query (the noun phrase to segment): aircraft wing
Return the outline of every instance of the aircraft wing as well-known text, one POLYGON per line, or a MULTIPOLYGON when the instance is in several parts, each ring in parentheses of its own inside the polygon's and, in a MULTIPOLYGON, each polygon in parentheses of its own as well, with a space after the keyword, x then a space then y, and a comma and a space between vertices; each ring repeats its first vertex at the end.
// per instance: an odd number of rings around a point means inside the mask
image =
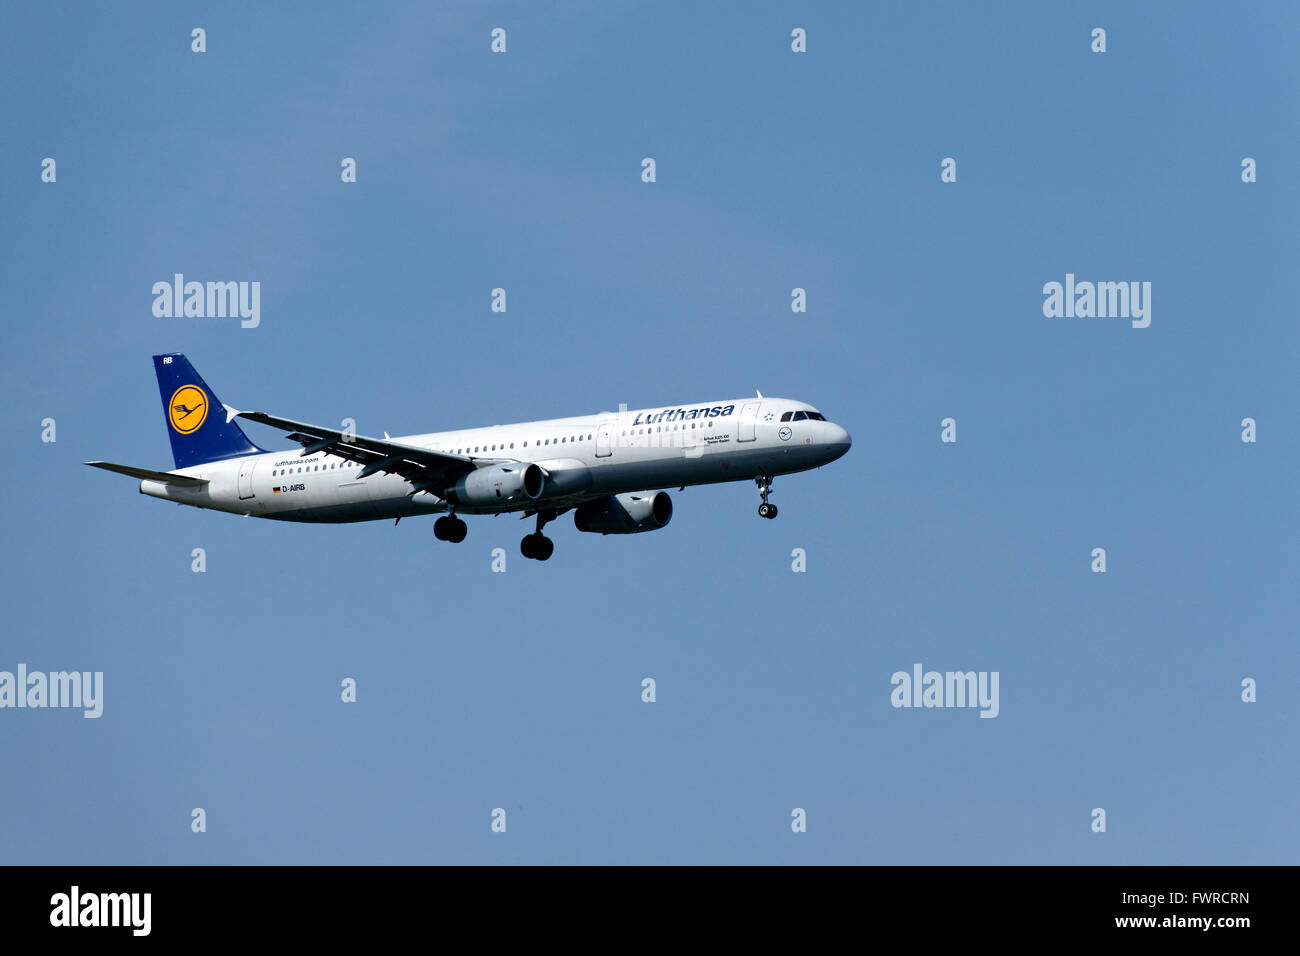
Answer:
POLYGON ((383 439, 347 434, 339 430, 295 421, 260 412, 244 412, 228 409, 232 413, 245 419, 289 432, 288 438, 303 445, 302 456, 322 451, 357 462, 363 466, 357 477, 363 478, 380 471, 399 474, 412 483, 416 491, 439 490, 455 482, 460 476, 477 468, 481 461, 466 457, 383 439))

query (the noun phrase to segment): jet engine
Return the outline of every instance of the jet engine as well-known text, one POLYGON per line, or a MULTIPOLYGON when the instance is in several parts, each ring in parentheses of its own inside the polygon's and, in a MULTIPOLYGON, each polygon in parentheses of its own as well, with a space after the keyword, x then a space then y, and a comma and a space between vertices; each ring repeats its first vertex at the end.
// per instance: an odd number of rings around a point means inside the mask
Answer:
POLYGON ((575 525, 579 531, 606 534, 631 534, 661 529, 668 524, 672 516, 673 508, 670 496, 665 491, 613 495, 584 504, 575 509, 575 525))
POLYGON ((480 468, 461 477, 446 493, 446 498, 455 504, 473 507, 494 505, 513 500, 535 499, 542 493, 545 479, 542 469, 534 463, 521 462, 495 465, 480 468))

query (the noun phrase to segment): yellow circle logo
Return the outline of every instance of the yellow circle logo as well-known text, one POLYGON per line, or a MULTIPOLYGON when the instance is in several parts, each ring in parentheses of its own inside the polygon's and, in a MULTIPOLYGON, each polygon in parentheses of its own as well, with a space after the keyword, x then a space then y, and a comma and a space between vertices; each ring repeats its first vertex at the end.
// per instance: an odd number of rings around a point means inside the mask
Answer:
POLYGON ((189 434, 197 430, 205 421, 208 409, 207 396, 201 388, 193 385, 187 385, 176 389, 169 403, 168 412, 170 424, 175 430, 183 434, 189 434))

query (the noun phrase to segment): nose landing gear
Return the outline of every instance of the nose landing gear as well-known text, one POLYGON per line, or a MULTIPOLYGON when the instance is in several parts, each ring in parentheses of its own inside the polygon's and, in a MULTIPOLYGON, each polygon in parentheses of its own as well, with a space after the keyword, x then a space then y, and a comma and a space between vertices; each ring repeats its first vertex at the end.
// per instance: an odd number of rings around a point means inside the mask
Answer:
POLYGON ((778 515, 777 506, 768 502, 768 496, 771 492, 772 478, 766 475, 757 475, 754 479, 759 491, 762 502, 758 509, 758 513, 762 518, 773 519, 778 515))

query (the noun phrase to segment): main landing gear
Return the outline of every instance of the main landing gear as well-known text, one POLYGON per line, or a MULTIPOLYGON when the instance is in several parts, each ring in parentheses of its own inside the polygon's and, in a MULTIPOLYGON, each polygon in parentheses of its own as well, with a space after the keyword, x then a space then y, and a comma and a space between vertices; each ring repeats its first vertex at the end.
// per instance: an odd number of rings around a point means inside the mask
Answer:
POLYGON ((458 543, 464 540, 467 534, 467 524, 453 513, 438 518, 435 522, 434 533, 436 538, 454 543, 458 543))
POLYGON ((525 536, 521 542, 521 553, 525 557, 541 561, 547 560, 552 556, 554 549, 554 541, 541 533, 546 523, 556 518, 560 512, 553 510, 545 510, 537 512, 537 531, 525 536))
POLYGON ((773 519, 778 515, 777 506, 768 502, 768 496, 771 492, 771 487, 773 480, 770 476, 759 475, 754 478, 763 502, 758 509, 758 513, 762 518, 773 519))

